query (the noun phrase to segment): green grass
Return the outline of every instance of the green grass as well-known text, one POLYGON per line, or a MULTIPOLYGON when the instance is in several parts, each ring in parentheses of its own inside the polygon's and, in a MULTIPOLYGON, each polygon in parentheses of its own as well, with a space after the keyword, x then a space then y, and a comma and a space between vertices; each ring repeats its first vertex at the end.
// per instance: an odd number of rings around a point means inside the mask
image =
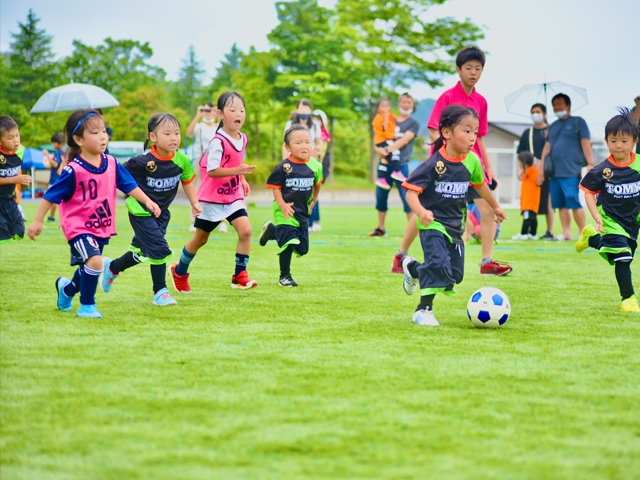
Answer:
MULTIPOLYGON (((405 223, 399 209, 390 212, 388 238, 366 238, 376 219, 374 208, 322 208, 324 231, 313 235, 310 255, 293 261, 292 272, 300 288, 278 288, 276 246, 254 246, 248 271, 261 285, 250 291, 230 290, 235 235, 217 233, 191 265, 193 294, 180 296, 178 307, 154 308, 148 267, 139 266, 123 273, 108 296, 99 290, 96 301, 105 319, 90 321, 55 309, 54 280, 60 275, 71 276, 66 242, 58 228, 48 226, 35 244, 29 240, 0 247, 0 427, 0 479, 423 478, 464 479, 637 478, 640 467, 640 316, 621 315, 613 270, 595 253, 574 254, 572 243, 500 241, 494 257, 513 263, 515 272, 505 279, 479 276, 480 246, 467 247, 467 274, 454 297, 437 297, 435 309, 441 328, 418 327, 409 321, 418 298, 404 295, 400 276, 387 273, 405 223), (476 330, 465 317, 467 297, 483 284, 499 287, 509 295, 513 308, 511 320, 500 330, 476 330)), ((188 238, 186 207, 175 207, 168 238, 176 253, 188 238)), ((120 207, 118 233, 104 253, 114 258, 125 251, 132 232, 120 207)), ((255 239, 270 208, 250 208, 255 239)), ((521 225, 517 213, 512 211, 501 238, 510 238, 521 225)), ((36 207, 29 205, 26 213, 32 217, 36 207)), ((422 255, 417 243, 411 254, 422 255)))

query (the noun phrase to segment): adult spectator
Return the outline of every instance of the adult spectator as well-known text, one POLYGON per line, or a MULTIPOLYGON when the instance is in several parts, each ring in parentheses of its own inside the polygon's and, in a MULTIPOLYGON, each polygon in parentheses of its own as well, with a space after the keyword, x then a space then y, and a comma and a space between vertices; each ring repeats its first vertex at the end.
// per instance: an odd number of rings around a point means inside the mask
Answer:
MULTIPOLYGON (((218 121, 217 116, 217 109, 213 103, 208 102, 203 105, 198 106, 195 117, 186 129, 186 135, 193 136, 193 155, 191 159, 192 164, 196 173, 196 177, 194 186, 197 190, 200 182, 199 174, 200 172, 198 163, 216 133, 218 121)), ((225 222, 221 222, 218 230, 222 233, 226 233, 228 229, 225 222)), ((189 231, 195 232, 194 219, 192 215, 189 231)))
MULTIPOLYGON (((328 118, 324 111, 317 109, 312 112, 312 118, 316 127, 320 132, 320 147, 318 151, 318 156, 317 160, 321 162, 323 166, 323 180, 325 182, 330 172, 330 155, 328 148, 331 141, 331 136, 327 130, 328 124, 328 118)), ((309 220, 309 231, 312 232, 321 231, 320 218, 320 206, 318 201, 316 201, 309 220)))
POLYGON ((585 212, 579 200, 579 184, 581 177, 581 169, 586 165, 589 170, 594 167, 594 158, 590 140, 590 134, 587 124, 583 118, 571 115, 571 101, 568 95, 560 93, 552 97, 552 106, 557 119, 549 128, 548 137, 542 152, 540 173, 538 177, 538 184, 543 185, 545 173, 550 177, 550 192, 553 209, 558 209, 563 232, 558 239, 571 240, 571 214, 578 227, 578 231, 582 232, 586 222, 585 212))
MULTIPOLYGON (((634 100, 635 105, 632 109, 632 114, 633 118, 634 118, 640 122, 640 95, 638 95, 634 100)), ((640 141, 638 141, 636 145, 636 153, 640 154, 640 141)))
MULTIPOLYGON (((539 163, 542 156, 542 152, 548 135, 547 112, 546 106, 540 103, 536 103, 530 108, 531 118, 534 123, 533 127, 526 129, 521 136, 517 151, 518 155, 522 152, 529 152, 533 154, 536 163, 539 163)), ((537 214, 542 214, 546 216, 546 233, 539 238, 552 241, 553 237, 554 211, 551 207, 551 202, 549 193, 550 183, 550 179, 545 176, 544 181, 541 186, 540 197, 540 201, 537 214)), ((518 177, 521 178, 523 172, 519 171, 518 177)))
MULTIPOLYGON (((400 97, 398 103, 400 113, 396 117, 396 122, 395 141, 390 145, 385 148, 377 147, 375 148, 377 155, 381 158, 385 158, 389 152, 400 150, 400 171, 407 177, 409 176, 408 163, 412 156, 415 139, 420 129, 420 123, 411 116, 415 109, 415 100, 407 93, 403 93, 400 97)), ((386 235, 385 224, 386 216, 388 209, 388 198, 390 190, 386 190, 376 186, 376 209, 378 212, 378 226, 367 236, 382 236, 386 235)), ((391 178, 391 170, 387 169, 387 180, 393 189, 394 184, 399 192, 400 197, 403 204, 403 209, 409 221, 413 215, 410 208, 405 199, 406 191, 401 186, 401 182, 391 178)))
MULTIPOLYGON (((310 130, 311 140, 314 146, 311 156, 321 161, 318 157, 318 153, 322 146, 320 129, 318 125, 313 121, 312 116, 313 105, 308 99, 300 99, 296 106, 296 110, 291 114, 290 119, 286 124, 284 131, 285 133, 292 124, 301 124, 305 126, 310 130)), ((289 157, 283 141, 282 148, 282 159, 289 157)))

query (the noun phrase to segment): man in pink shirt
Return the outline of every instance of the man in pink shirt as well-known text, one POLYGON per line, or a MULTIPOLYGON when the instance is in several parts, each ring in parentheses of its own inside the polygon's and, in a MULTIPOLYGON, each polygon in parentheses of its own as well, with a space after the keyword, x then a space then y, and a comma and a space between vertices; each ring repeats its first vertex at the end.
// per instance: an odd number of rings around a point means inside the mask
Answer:
MULTIPOLYGON (((449 105, 460 105, 474 109, 479 115, 479 128, 477 136, 477 141, 472 150, 479 156, 484 170, 486 183, 494 189, 497 184, 497 180, 494 174, 486 148, 484 138, 488 132, 488 109, 486 99, 475 90, 475 85, 479 80, 482 74, 485 62, 485 55, 478 47, 471 46, 463 48, 456 56, 456 70, 461 80, 452 88, 444 92, 438 99, 431 113, 428 123, 430 144, 434 143, 439 137, 439 127, 441 112, 449 105)), ((496 228, 495 217, 490 207, 477 193, 474 188, 468 191, 468 201, 474 201, 480 212, 481 216, 480 234, 483 240, 482 245, 482 260, 479 272, 483 275, 505 275, 512 271, 512 267, 492 259, 493 240, 496 228)), ((410 221, 402 241, 401 246, 395 256, 392 269, 392 273, 403 273, 399 261, 405 255, 418 234, 418 230, 415 221, 410 221)))

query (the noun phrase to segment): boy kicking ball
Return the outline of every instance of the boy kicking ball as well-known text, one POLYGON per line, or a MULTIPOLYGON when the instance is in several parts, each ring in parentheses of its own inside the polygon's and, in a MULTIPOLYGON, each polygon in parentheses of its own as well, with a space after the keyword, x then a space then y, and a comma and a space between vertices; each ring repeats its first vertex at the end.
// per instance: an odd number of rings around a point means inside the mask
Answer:
POLYGON ((640 129, 637 121, 628 109, 621 109, 620 114, 612 118, 605 126, 605 139, 610 152, 610 156, 586 174, 579 186, 584 191, 588 208, 596 223, 595 227, 591 225, 586 226, 576 244, 576 251, 581 252, 590 247, 598 250, 601 256, 615 267, 615 274, 622 299, 621 312, 640 312, 640 307, 633 288, 630 265, 633 260, 638 238, 640 206, 640 157, 632 151, 638 140, 640 129))

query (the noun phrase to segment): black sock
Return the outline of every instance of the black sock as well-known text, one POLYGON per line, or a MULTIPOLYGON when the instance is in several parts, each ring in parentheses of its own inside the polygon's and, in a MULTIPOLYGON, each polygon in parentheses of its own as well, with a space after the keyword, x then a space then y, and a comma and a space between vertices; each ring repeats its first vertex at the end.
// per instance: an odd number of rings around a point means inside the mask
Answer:
POLYGON ((632 275, 630 267, 630 262, 626 261, 619 261, 615 263, 615 273, 617 282, 619 286, 620 292, 622 299, 626 299, 634 295, 634 289, 632 283, 632 275))
POLYGON ((166 264, 156 265, 151 264, 150 268, 153 285, 153 290, 154 294, 160 290, 166 287, 166 264))
POLYGON ((421 296, 421 300, 420 303, 416 309, 416 311, 421 310, 432 310, 433 301, 435 297, 435 294, 428 294, 430 295, 425 295, 421 296))
POLYGON ((290 268, 292 257, 295 247, 295 245, 288 245, 286 249, 279 255, 280 273, 280 278, 290 275, 290 268))
POLYGON ((597 235, 594 235, 588 239, 588 245, 592 248, 598 250, 600 246, 601 239, 601 235, 599 234, 595 234, 597 235))
POLYGON ((109 266, 109 270, 116 275, 123 271, 136 265, 140 263, 139 256, 132 252, 129 251, 120 257, 112 261, 109 266))
POLYGON ((413 261, 409 263, 408 267, 407 267, 413 278, 419 278, 418 270, 419 262, 415 261, 413 261))
POLYGON ((80 290, 81 278, 82 271, 84 267, 81 264, 76 270, 72 279, 70 283, 63 289, 66 296, 68 297, 72 297, 77 294, 80 290))
POLYGON ((236 263, 235 272, 234 276, 238 276, 241 272, 246 270, 249 260, 249 255, 247 255, 236 253, 236 263))

